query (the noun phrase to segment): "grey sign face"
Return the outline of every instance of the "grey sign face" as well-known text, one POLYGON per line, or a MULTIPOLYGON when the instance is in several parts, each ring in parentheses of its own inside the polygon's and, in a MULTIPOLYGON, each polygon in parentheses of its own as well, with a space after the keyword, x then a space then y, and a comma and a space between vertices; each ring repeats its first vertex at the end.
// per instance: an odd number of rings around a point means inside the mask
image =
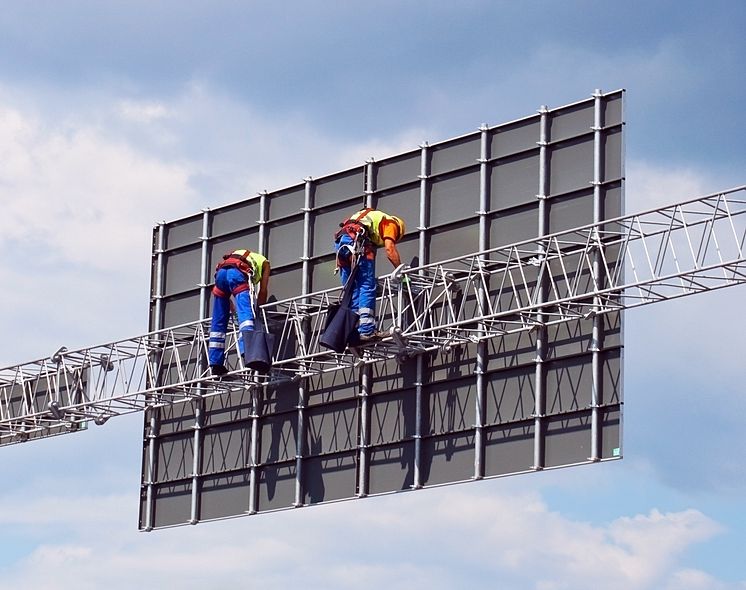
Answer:
MULTIPOLYGON (((139 526, 144 530, 429 486, 620 458, 622 410, 622 313, 573 321, 435 351, 405 361, 388 359, 359 368, 348 368, 146 412, 139 526)), ((336 287, 332 238, 341 221, 367 204, 406 219, 408 231, 399 246, 403 262, 416 266, 522 241, 623 215, 623 91, 616 91, 448 140, 222 207, 159 226, 154 233, 150 328, 159 329, 210 316, 211 272, 224 253, 240 246, 262 252, 271 260, 270 294, 279 300, 336 287)), ((377 273, 390 272, 382 258, 377 273)), ((520 300, 520 286, 511 295, 520 300)), ((581 273, 572 280, 589 280, 581 273)))

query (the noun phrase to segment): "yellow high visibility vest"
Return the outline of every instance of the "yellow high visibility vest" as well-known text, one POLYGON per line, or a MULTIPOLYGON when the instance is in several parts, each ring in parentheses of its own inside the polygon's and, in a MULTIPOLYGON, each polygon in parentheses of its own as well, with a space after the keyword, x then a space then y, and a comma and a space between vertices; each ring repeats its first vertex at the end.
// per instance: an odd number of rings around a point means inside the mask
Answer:
POLYGON ((388 215, 378 210, 372 209, 363 216, 358 218, 365 210, 361 210, 357 212, 350 217, 351 220, 356 220, 366 227, 368 231, 368 236, 371 241, 376 247, 381 247, 385 245, 381 233, 381 222, 386 219, 391 219, 388 215))
POLYGON ((245 249, 237 249, 232 252, 232 254, 236 254, 245 258, 252 264, 252 282, 258 285, 262 277, 263 265, 268 259, 261 254, 245 249))

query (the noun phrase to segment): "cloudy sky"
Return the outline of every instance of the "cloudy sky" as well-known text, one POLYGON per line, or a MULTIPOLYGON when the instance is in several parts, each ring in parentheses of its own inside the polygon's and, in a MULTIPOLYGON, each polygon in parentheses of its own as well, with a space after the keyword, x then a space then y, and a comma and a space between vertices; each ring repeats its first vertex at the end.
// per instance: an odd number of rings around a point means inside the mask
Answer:
MULTIPOLYGON (((626 88, 627 212, 639 210, 746 183, 746 76, 746 3, 736 0, 506 2, 482 0, 284 1, 0 0, 0 298, 5 337, 0 342, 0 367, 47 356, 60 346, 81 347, 146 332, 151 232, 153 224, 325 174, 414 147, 534 113, 543 104, 553 107, 589 97, 593 91, 626 88)), ((625 458, 621 461, 148 533, 137 532, 142 416, 121 417, 89 432, 0 449, 0 589, 25 586, 43 589, 240 587, 279 588, 451 588, 477 584, 510 589, 745 590, 746 452, 742 426, 746 410, 745 317, 736 312, 746 293, 739 287, 635 310, 627 314, 625 362, 625 458)))

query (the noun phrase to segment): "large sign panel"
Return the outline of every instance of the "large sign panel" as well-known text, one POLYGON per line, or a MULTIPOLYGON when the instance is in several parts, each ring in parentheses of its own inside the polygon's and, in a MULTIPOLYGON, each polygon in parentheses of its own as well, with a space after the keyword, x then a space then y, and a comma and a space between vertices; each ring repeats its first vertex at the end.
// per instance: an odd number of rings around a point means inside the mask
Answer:
MULTIPOLYGON (((409 360, 389 360, 251 388, 146 412, 141 493, 140 528, 145 530, 444 484, 620 458, 622 409, 622 316, 618 314, 584 319, 435 351, 409 360)), ((332 239, 340 221, 367 204, 406 219, 409 232, 400 245, 403 260, 414 267, 513 243, 623 215, 623 91, 616 91, 509 122, 355 167, 158 226, 154 232, 150 328, 156 329, 209 317, 212 270, 224 253, 241 246, 263 252, 272 263, 270 302, 337 287, 332 239)), ((391 271, 381 259, 378 274, 391 271)))

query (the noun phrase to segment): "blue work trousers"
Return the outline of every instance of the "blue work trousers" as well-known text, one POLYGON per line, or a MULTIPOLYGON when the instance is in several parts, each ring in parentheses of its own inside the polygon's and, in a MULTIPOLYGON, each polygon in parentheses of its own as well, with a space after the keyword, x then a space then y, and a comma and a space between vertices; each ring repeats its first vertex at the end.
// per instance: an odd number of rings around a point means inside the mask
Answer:
MULTIPOLYGON (((372 335, 376 329, 375 305, 377 284, 375 270, 375 251, 370 255, 361 255, 357 261, 358 269, 354 280, 351 309, 359 314, 358 334, 363 335, 372 335)), ((351 236, 344 234, 335 243, 339 265, 342 285, 346 284, 350 276, 351 270, 351 255, 350 248, 354 242, 351 236)))
MULTIPOLYGON (((246 289, 247 276, 236 268, 224 268, 217 271, 215 278, 215 287, 225 295, 220 296, 213 291, 213 303, 211 327, 209 336, 208 355, 210 365, 224 365, 226 333, 230 314, 230 295, 234 296, 239 325, 239 332, 249 331, 254 331, 254 318, 250 290, 246 289)), ((243 354, 243 337, 239 334, 238 344, 240 353, 243 354)))

